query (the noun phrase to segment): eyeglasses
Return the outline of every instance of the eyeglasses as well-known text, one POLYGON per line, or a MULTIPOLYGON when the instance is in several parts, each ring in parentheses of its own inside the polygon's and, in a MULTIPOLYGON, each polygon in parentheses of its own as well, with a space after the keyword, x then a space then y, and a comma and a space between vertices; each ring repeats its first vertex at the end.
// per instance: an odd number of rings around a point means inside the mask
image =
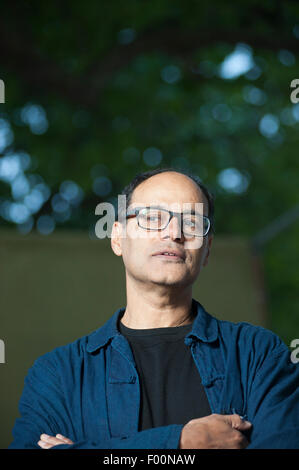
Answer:
POLYGON ((180 223, 182 222, 182 228, 184 235, 188 235, 194 237, 202 237, 207 235, 210 229, 210 221, 208 217, 195 212, 182 213, 174 212, 158 207, 149 206, 151 207, 136 207, 126 212, 126 218, 136 217, 137 219, 138 226, 145 230, 162 231, 167 227, 173 217, 177 217, 180 223))

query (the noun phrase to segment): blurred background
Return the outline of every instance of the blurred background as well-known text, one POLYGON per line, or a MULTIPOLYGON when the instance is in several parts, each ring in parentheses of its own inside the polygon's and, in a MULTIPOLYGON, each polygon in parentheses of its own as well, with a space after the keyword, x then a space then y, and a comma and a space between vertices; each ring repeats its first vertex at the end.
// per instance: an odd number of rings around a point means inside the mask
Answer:
POLYGON ((11 430, 18 413, 17 406, 28 369, 39 355, 97 329, 119 308, 125 305, 124 269, 121 260, 112 254, 109 239, 99 240, 95 234, 95 207, 100 202, 117 203, 117 196, 137 172, 165 166, 189 170, 201 178, 215 196, 216 233, 209 264, 194 287, 194 296, 216 317, 236 321, 247 321, 271 329, 289 345, 292 339, 299 338, 298 295, 299 216, 298 185, 299 103, 299 92, 292 95, 291 81, 299 78, 299 4, 291 0, 273 2, 245 1, 241 3, 165 0, 42 2, 33 1, 7 2, 0 18, 0 130, 0 337, 5 355, 0 362, 0 447, 6 448, 11 440, 11 430))

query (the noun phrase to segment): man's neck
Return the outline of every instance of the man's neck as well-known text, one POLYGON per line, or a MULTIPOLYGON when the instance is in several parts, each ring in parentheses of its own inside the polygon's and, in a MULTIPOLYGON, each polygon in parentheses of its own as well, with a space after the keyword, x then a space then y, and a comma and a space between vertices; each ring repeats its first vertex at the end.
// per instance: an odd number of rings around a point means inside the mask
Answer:
POLYGON ((147 291, 130 290, 127 286, 127 305, 121 321, 126 327, 136 329, 145 329, 154 328, 173 327, 186 325, 192 322, 194 317, 192 310, 192 290, 190 289, 187 291, 177 289, 162 289, 147 291))

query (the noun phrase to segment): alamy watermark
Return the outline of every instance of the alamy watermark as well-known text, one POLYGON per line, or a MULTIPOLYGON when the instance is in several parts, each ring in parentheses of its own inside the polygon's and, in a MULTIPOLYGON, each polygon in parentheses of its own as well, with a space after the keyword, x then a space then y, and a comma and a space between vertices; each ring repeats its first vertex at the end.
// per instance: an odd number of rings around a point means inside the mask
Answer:
POLYGON ((5 363, 5 344, 3 340, 1 338, 0 341, 0 364, 3 363, 5 363))
POLYGON ((291 92, 290 99, 293 104, 297 104, 299 101, 299 79, 293 79, 291 82, 290 87, 295 89, 291 92))
POLYGON ((299 363, 299 339, 293 339, 290 344, 291 349, 292 348, 296 348, 292 351, 291 356, 291 362, 295 364, 299 363))
POLYGON ((5 102, 5 85, 3 80, 1 78, 0 81, 0 104, 6 103, 5 102))

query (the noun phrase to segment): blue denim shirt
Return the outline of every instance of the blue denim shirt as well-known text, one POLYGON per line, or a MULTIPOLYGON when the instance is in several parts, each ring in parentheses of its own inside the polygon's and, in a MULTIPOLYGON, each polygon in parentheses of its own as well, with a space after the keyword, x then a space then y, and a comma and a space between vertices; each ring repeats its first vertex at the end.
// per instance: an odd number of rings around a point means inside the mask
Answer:
MULTIPOLYGON (((40 434, 45 433, 50 435, 63 434, 73 441, 74 445, 62 445, 55 448, 154 449, 179 449, 179 440, 183 424, 179 423, 150 429, 138 432, 138 421, 140 406, 140 383, 131 349, 125 337, 117 330, 117 321, 125 309, 119 309, 104 325, 94 332, 65 346, 59 347, 37 359, 29 370, 19 405, 21 417, 16 420, 13 432, 14 439, 9 448, 39 448, 37 444, 40 434)), ((185 344, 189 347, 205 388, 212 412, 226 414, 238 413, 253 424, 249 448, 299 448, 299 366, 291 362, 289 349, 275 334, 265 329, 244 322, 236 323, 218 320, 207 313, 200 303, 194 300, 197 312, 190 332, 184 337, 185 344)))

